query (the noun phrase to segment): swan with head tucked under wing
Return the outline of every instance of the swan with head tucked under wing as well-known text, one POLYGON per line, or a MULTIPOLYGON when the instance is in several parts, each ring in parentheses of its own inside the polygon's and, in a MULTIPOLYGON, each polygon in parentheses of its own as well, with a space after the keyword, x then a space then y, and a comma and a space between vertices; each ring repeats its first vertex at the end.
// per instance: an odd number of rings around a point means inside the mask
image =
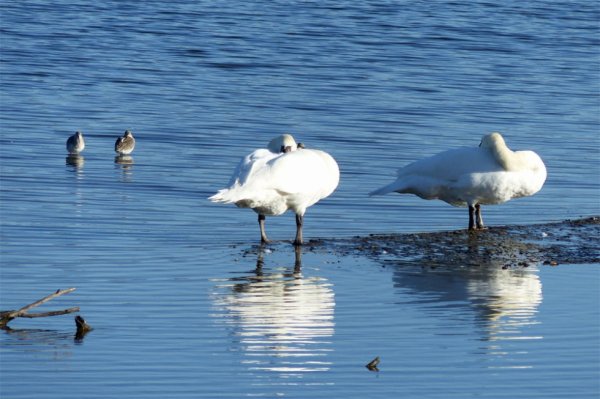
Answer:
POLYGON ((496 132, 483 137, 479 147, 468 147, 449 150, 427 158, 419 160, 399 169, 396 181, 370 193, 370 195, 380 195, 392 192, 414 194, 426 200, 439 199, 452 205, 469 208, 469 230, 484 228, 481 212, 481 205, 499 204, 515 198, 530 196, 538 192, 542 187, 546 178, 546 168, 540 157, 534 151, 513 151, 508 148, 502 136, 496 132))
POLYGON ((285 134, 272 140, 266 149, 258 149, 243 158, 237 167, 229 183, 229 187, 221 190, 209 198, 212 202, 233 203, 239 207, 252 209, 257 213, 262 243, 268 242, 264 226, 266 216, 280 215, 291 209, 296 215, 297 230, 294 245, 301 245, 303 241, 302 231, 303 219, 306 209, 320 200, 329 196, 336 189, 339 182, 339 169, 335 160, 328 153, 318 150, 305 148, 303 145, 297 144, 291 135, 285 134))

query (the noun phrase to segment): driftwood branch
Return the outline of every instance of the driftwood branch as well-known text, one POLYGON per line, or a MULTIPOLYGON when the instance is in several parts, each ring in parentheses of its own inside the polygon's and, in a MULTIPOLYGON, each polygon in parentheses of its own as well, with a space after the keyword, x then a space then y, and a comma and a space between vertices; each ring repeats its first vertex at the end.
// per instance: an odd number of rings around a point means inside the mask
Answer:
POLYGON ((5 311, 0 312, 0 328, 5 328, 9 322, 15 318, 20 317, 30 318, 43 317, 67 314, 79 311, 79 307, 75 307, 63 310, 40 313, 28 313, 29 310, 53 299, 57 297, 74 291, 76 288, 68 288, 70 289, 59 290, 41 299, 23 307, 17 310, 5 311))
POLYGON ((78 307, 73 307, 66 309, 62 310, 52 311, 40 313, 26 313, 19 316, 19 317, 28 318, 34 318, 45 317, 61 315, 73 313, 77 312, 81 309, 78 307))

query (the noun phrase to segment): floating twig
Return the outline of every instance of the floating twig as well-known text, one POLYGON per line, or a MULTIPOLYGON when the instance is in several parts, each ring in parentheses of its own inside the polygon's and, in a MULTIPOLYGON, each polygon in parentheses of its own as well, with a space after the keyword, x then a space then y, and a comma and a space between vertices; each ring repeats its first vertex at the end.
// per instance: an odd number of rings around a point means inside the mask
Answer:
POLYGON ((68 288, 70 289, 59 290, 37 301, 23 307, 17 310, 4 311, 0 312, 0 328, 6 328, 8 323, 12 320, 19 317, 30 318, 44 317, 62 315, 77 312, 79 311, 79 307, 74 307, 62 310, 39 313, 28 313, 29 310, 62 295, 69 293, 75 290, 77 288, 68 288))

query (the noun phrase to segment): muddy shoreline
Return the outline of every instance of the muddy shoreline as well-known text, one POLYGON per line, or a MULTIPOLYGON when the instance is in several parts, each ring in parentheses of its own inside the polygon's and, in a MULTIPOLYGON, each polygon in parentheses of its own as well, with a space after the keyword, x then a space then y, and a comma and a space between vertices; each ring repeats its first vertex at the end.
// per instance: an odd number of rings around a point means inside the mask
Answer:
POLYGON ((600 263, 600 217, 596 216, 573 220, 531 225, 494 226, 482 231, 470 232, 466 230, 408 234, 375 234, 344 239, 314 239, 305 244, 303 252, 314 251, 319 252, 323 251, 341 256, 365 256, 372 259, 386 262, 417 264, 431 266, 446 266, 450 265, 467 266, 493 265, 505 268, 514 267, 527 267, 535 264, 556 266, 562 264, 600 263))

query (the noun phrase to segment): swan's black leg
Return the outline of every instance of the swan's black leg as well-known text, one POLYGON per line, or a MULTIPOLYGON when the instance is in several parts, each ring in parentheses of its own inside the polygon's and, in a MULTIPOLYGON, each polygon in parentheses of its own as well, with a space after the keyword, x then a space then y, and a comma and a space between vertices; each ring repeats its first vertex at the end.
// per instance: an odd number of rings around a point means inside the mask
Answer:
POLYGON ((302 226, 303 224, 303 215, 296 214, 296 228, 297 226, 296 237, 294 243, 294 245, 298 246, 303 244, 302 226))
POLYGON ((471 230, 475 230, 475 221, 476 217, 475 215, 476 211, 475 210, 475 206, 469 204, 468 206, 469 214, 469 224, 468 229, 471 230))
POLYGON ((481 210, 481 206, 482 205, 479 204, 475 205, 476 225, 477 229, 484 229, 484 224, 482 219, 481 210))
POLYGON ((258 217, 258 221, 260 229, 261 239, 261 243, 265 244, 270 242, 267 237, 266 235, 265 228, 265 219, 266 219, 265 215, 259 214, 258 217))

